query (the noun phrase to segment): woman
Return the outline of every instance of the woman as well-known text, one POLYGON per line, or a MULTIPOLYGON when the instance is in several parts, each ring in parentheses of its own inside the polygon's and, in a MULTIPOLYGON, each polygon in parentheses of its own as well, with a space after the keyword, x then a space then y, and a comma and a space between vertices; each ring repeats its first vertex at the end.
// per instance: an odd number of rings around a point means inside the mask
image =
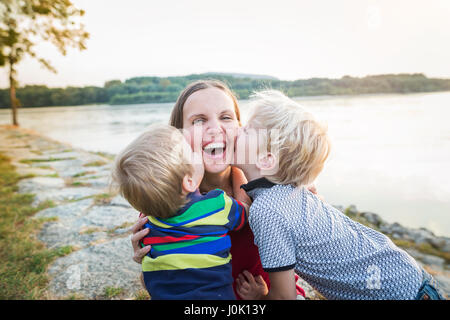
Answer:
MULTIPOLYGON (((170 124, 179 129, 183 129, 190 133, 191 141, 191 147, 201 147, 203 151, 203 159, 205 167, 205 174, 200 187, 200 192, 207 192, 216 188, 222 189, 229 195, 243 202, 250 203, 250 199, 239 186, 247 182, 245 177, 240 170, 230 165, 234 150, 235 136, 240 125, 240 114, 237 99, 228 87, 221 82, 213 80, 196 81, 187 86, 178 98, 171 115, 170 124)), ((268 275, 263 271, 257 248, 254 244, 252 232, 247 222, 245 227, 238 231, 230 233, 232 261, 232 275, 235 281, 241 273, 245 276, 247 272, 251 273, 255 278, 262 291, 266 291, 270 285, 268 275)), ((149 229, 140 230, 146 222, 145 218, 139 220, 133 227, 133 235, 131 240, 134 251, 134 260, 139 263, 150 250, 149 246, 140 249, 139 241, 148 233, 149 229)), ((304 295, 303 289, 299 288, 298 293, 304 295)), ((235 290, 236 281, 232 286, 235 290)), ((235 291, 237 298, 241 297, 235 291)))

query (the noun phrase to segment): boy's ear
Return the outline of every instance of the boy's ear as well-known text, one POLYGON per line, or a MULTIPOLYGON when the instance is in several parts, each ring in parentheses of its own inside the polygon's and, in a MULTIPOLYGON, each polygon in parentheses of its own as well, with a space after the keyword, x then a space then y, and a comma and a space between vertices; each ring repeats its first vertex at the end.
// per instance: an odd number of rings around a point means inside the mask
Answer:
POLYGON ((269 152, 264 155, 259 155, 256 162, 256 166, 260 171, 262 175, 270 175, 275 174, 278 169, 278 161, 277 157, 273 154, 269 152))
POLYGON ((193 177, 187 174, 183 177, 182 186, 183 191, 188 193, 195 192, 197 188, 197 183, 193 177))

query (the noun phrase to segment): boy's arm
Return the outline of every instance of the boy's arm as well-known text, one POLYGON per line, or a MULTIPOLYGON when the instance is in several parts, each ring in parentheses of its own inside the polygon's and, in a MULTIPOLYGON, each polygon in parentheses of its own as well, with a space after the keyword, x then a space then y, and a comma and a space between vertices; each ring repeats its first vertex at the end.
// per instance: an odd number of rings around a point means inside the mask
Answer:
POLYGON ((265 282, 260 277, 255 279, 251 273, 244 271, 243 274, 239 275, 236 288, 237 293, 245 300, 295 300, 297 296, 295 281, 294 269, 290 269, 285 271, 269 272, 268 273, 270 281, 270 290, 264 290, 265 282))
POLYGON ((230 231, 235 230, 239 230, 245 225, 248 220, 248 214, 250 205, 244 202, 244 203, 234 198, 227 195, 225 191, 218 189, 222 192, 223 198, 225 202, 225 207, 227 207, 227 202, 229 206, 228 217, 228 221, 227 226, 230 231))

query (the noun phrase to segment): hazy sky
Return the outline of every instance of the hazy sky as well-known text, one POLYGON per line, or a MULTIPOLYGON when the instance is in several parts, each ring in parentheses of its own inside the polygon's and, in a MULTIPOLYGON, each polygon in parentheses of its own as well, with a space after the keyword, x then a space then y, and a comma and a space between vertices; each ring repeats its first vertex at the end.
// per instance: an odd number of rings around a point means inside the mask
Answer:
MULTIPOLYGON (((368 74, 421 72, 432 77, 450 77, 450 0, 444 0, 291 0, 228 0, 224 1, 208 0, 72 0, 76 5, 87 12, 83 20, 91 36, 87 43, 88 49, 82 52, 71 50, 65 58, 49 45, 41 44, 38 53, 50 59, 59 73, 53 74, 41 68, 37 62, 26 59, 18 67, 20 84, 45 84, 52 87, 95 85, 102 86, 105 81, 115 79, 124 80, 131 77, 181 75, 214 71, 265 74, 288 80, 315 77, 340 77, 344 75, 363 76, 368 74)), ((0 69, 0 87, 7 87, 6 69, 0 69)))

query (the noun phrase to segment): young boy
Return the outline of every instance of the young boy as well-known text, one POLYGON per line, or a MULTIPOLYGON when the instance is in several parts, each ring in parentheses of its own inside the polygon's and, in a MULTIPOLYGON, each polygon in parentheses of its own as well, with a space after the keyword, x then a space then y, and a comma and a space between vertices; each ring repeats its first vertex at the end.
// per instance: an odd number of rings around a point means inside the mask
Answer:
POLYGON ((249 273, 237 280, 238 293, 245 299, 295 299, 294 271, 327 299, 442 299, 430 275, 423 270, 410 255, 397 247, 384 235, 352 220, 332 206, 324 202, 304 187, 314 181, 322 169, 330 151, 330 143, 326 129, 309 113, 279 91, 267 91, 257 94, 247 126, 240 131, 236 140, 235 165, 241 168, 250 182, 242 187, 253 200, 249 214, 249 222, 258 247, 263 267, 269 275, 271 287, 267 296, 260 296, 266 290, 264 284, 254 279, 249 273))
POLYGON ((142 262, 143 278, 146 287, 152 299, 189 299, 194 300, 205 299, 218 300, 222 299, 231 300, 235 298, 232 286, 231 260, 230 249, 231 244, 228 232, 242 227, 246 221, 246 210, 243 204, 226 195, 222 190, 216 189, 202 196, 198 189, 204 173, 203 161, 200 153, 192 151, 184 136, 174 127, 163 125, 157 125, 152 127, 136 139, 117 156, 113 177, 121 193, 135 209, 148 217, 149 236, 143 239, 143 245, 152 245, 152 249, 142 262))

